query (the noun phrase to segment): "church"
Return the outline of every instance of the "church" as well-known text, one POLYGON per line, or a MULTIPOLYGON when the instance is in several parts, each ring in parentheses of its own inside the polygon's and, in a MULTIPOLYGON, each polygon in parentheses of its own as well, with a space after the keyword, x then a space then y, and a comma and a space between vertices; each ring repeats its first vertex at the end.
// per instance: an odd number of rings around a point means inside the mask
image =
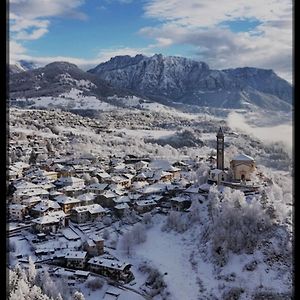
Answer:
POLYGON ((223 182, 233 182, 237 183, 241 182, 245 183, 251 180, 251 175, 255 172, 256 168, 255 162, 253 158, 249 156, 244 154, 240 154, 234 157, 230 162, 230 167, 225 169, 224 164, 224 134, 221 126, 216 136, 217 138, 217 149, 216 168, 212 169, 209 174, 208 183, 214 183, 219 184, 223 182))

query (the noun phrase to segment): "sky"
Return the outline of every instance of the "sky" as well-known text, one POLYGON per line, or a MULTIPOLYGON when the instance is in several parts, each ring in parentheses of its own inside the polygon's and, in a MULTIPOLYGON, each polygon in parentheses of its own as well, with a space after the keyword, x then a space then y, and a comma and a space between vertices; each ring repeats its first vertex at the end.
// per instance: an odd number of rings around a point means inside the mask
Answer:
POLYGON ((292 0, 218 0, 97 0, 9 0, 9 56, 10 64, 22 59, 42 65, 55 61, 68 61, 76 64, 84 70, 93 67, 117 55, 131 55, 142 54, 150 56, 156 53, 187 57, 208 63, 211 69, 221 69, 247 66, 272 69, 281 77, 292 83, 293 51, 293 9, 292 0))

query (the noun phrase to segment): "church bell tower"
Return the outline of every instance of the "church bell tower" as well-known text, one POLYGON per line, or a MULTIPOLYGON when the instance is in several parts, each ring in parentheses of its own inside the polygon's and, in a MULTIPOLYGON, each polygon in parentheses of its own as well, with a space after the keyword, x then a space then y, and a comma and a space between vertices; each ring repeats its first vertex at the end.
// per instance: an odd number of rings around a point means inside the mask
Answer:
POLYGON ((217 138, 217 169, 224 170, 224 134, 221 127, 220 128, 216 136, 217 138))

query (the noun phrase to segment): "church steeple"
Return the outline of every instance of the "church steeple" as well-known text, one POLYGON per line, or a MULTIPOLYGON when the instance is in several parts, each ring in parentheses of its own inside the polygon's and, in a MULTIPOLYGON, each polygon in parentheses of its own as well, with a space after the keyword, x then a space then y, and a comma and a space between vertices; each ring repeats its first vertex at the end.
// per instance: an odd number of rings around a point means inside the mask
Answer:
POLYGON ((220 128, 216 136, 217 138, 217 169, 224 170, 224 134, 221 127, 220 128))

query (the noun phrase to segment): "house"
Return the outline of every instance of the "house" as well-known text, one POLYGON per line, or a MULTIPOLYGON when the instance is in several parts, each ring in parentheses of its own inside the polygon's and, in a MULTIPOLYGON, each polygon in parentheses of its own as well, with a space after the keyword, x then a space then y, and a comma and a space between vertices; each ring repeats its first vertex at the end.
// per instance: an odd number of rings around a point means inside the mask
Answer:
POLYGON ((91 258, 88 262, 88 267, 91 271, 108 277, 114 280, 122 281, 126 283, 130 282, 134 277, 131 271, 130 272, 131 264, 123 262, 122 264, 120 261, 112 261, 114 260, 104 258, 100 256, 99 256, 91 258))
POLYGON ((68 177, 61 177, 56 181, 54 183, 58 188, 67 187, 65 186, 70 186, 74 188, 82 188, 85 186, 84 181, 83 179, 71 176, 66 176, 68 177))
POLYGON ((104 183, 100 184, 102 183, 96 183, 86 186, 85 190, 89 193, 93 193, 97 195, 95 196, 101 195, 108 186, 108 184, 104 183))
POLYGON ((95 175, 99 181, 99 183, 105 183, 110 184, 111 182, 111 178, 110 174, 106 173, 108 172, 103 171, 101 172, 99 172, 95 174, 95 175))
POLYGON ((234 180, 243 181, 247 180, 247 181, 251 180, 251 176, 256 169, 256 167, 255 162, 253 158, 247 155, 243 154, 240 154, 236 156, 230 161, 230 168, 232 172, 233 178, 234 180))
POLYGON ((173 197, 170 199, 171 207, 172 210, 181 211, 183 211, 187 209, 191 206, 191 200, 189 196, 183 194, 176 197, 173 197))
POLYGON ((182 161, 177 161, 171 165, 174 167, 180 168, 180 170, 187 172, 191 171, 191 167, 189 166, 190 165, 182 161))
POLYGON ((19 204, 10 204, 8 207, 9 214, 9 218, 13 220, 17 220, 21 221, 24 220, 25 215, 27 210, 25 205, 19 204))
POLYGON ((139 161, 134 164, 134 168, 139 171, 143 169, 148 167, 149 162, 141 160, 142 161, 139 161))
POLYGON ((85 205, 94 204, 94 200, 95 201, 97 195, 93 193, 84 193, 77 197, 78 200, 80 200, 82 205, 85 205))
POLYGON ((144 173, 142 172, 140 173, 135 176, 134 175, 133 181, 146 181, 149 177, 144 173))
POLYGON ((111 177, 111 182, 125 188, 129 188, 131 184, 131 180, 127 177, 122 175, 115 175, 111 177))
POLYGON ((21 204, 22 203, 24 205, 30 210, 30 208, 36 205, 37 204, 43 200, 41 198, 37 196, 38 197, 32 197, 22 200, 21 204))
POLYGON ((55 171, 58 172, 58 178, 62 178, 69 177, 75 174, 75 170, 74 170, 73 166, 69 166, 65 165, 61 168, 56 168, 55 171))
POLYGON ((53 200, 58 196, 65 195, 63 193, 56 190, 49 192, 49 199, 52 200, 53 200))
POLYGON ((83 281, 81 280, 85 281, 89 276, 90 274, 91 273, 87 271, 77 270, 74 272, 74 276, 78 278, 79 281, 83 281))
POLYGON ((168 172, 174 175, 171 177, 176 178, 180 177, 180 173, 181 169, 177 167, 171 165, 166 171, 167 172, 168 172))
POLYGON ((96 218, 104 216, 106 212, 104 208, 98 204, 93 204, 91 205, 82 206, 78 207, 74 207, 71 211, 70 217, 73 222, 79 223, 83 223, 89 220, 95 220, 96 218))
POLYGON ((208 182, 212 183, 216 183, 219 184, 223 181, 227 181, 228 179, 228 172, 226 170, 214 169, 212 170, 210 170, 209 175, 208 182))
POLYGON ((23 175, 22 176, 23 170, 20 168, 15 167, 17 166, 11 165, 9 166, 8 175, 8 179, 10 180, 14 180, 22 177, 23 175))
POLYGON ((50 182, 43 181, 39 181, 41 182, 38 182, 41 188, 42 188, 48 191, 49 193, 54 191, 56 190, 56 186, 50 182))
POLYGON ((27 199, 33 197, 39 197, 42 199, 48 199, 49 197, 49 193, 47 190, 37 187, 36 189, 36 187, 33 189, 20 189, 16 190, 13 194, 13 199, 18 202, 23 201, 21 200, 27 199))
POLYGON ((60 211, 61 209, 60 205, 56 202, 51 200, 41 200, 40 202, 33 206, 30 210, 30 215, 34 217, 40 217, 45 215, 49 213, 50 212, 56 211, 60 211))
POLYGON ((149 199, 151 200, 140 200, 135 202, 134 205, 134 209, 139 213, 143 213, 148 212, 155 208, 157 205, 156 201, 149 199))
POLYGON ((122 203, 115 205, 113 209, 116 215, 120 218, 124 215, 125 210, 129 209, 129 207, 128 203, 122 203))
POLYGON ((38 232, 42 232, 47 233, 51 232, 55 233, 60 228, 65 226, 65 213, 62 211, 55 211, 57 212, 52 212, 45 216, 40 217, 36 219, 32 220, 33 225, 33 229, 38 232))
POLYGON ((110 190, 107 190, 102 193, 102 194, 97 197, 97 203, 104 207, 113 207, 115 203, 112 201, 118 197, 118 194, 117 193, 110 190))
POLYGON ((118 196, 117 198, 113 199, 114 206, 115 206, 122 203, 126 203, 130 204, 131 202, 131 198, 130 200, 129 196, 121 195, 123 196, 118 196))
POLYGON ((153 183, 158 181, 162 181, 165 182, 169 181, 173 178, 173 174, 169 172, 161 170, 157 170, 156 172, 155 170, 154 176, 150 179, 148 179, 148 182, 153 182, 153 183))
POLYGON ((29 173, 27 171, 26 177, 32 179, 30 180, 36 179, 40 179, 38 178, 45 179, 50 181, 54 181, 57 180, 58 174, 57 172, 53 171, 49 171, 49 172, 44 170, 38 169, 36 169, 29 173))
POLYGON ((87 252, 85 251, 68 251, 65 255, 65 257, 66 267, 76 269, 84 269, 86 264, 87 254, 87 252))
POLYGON ((23 175, 23 171, 29 168, 30 166, 29 164, 22 162, 17 162, 9 165, 8 173, 9 177, 8 175, 9 180, 14 180, 22 177, 23 175))
POLYGON ((66 214, 70 213, 71 209, 75 207, 77 207, 81 205, 81 201, 75 198, 70 197, 65 195, 60 195, 54 198, 54 200, 61 206, 63 210, 66 214))
POLYGON ((83 246, 85 251, 87 251, 88 255, 93 256, 98 256, 103 254, 104 252, 104 240, 101 238, 96 236, 96 237, 91 238, 86 241, 83 246))
POLYGON ((61 188, 57 191, 61 192, 66 195, 70 197, 77 197, 85 192, 85 188, 82 186, 65 186, 61 188))
POLYGON ((39 186, 30 182, 26 181, 23 179, 13 184, 13 187, 15 191, 20 191, 27 190, 38 189, 39 187, 39 186))
POLYGON ((75 174, 80 175, 82 175, 86 173, 88 174, 92 173, 95 169, 94 167, 83 165, 73 165, 74 170, 75 174))

